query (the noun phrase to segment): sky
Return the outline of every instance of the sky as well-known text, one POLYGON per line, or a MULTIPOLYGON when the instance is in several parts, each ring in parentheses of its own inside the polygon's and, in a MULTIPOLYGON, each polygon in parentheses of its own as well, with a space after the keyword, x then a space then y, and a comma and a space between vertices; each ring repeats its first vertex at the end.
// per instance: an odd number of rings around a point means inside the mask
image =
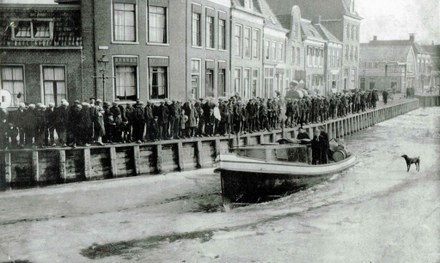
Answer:
MULTIPOLYGON (((364 18, 361 29, 361 41, 366 42, 372 39, 375 34, 380 39, 404 39, 409 38, 409 33, 415 33, 417 41, 426 44, 431 44, 433 40, 436 44, 440 44, 440 0, 356 0, 357 10, 360 15, 364 18)), ((53 0, 0 0, 0 3, 53 3, 53 0)))

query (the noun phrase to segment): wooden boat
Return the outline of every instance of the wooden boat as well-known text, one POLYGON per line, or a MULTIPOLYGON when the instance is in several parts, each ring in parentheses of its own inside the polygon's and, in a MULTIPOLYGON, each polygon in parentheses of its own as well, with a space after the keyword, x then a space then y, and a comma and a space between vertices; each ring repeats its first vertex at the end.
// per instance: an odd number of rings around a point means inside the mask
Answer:
POLYGON ((309 146, 295 144, 293 145, 274 145, 243 147, 235 150, 233 154, 226 154, 220 155, 217 159, 217 167, 216 171, 221 173, 222 195, 225 203, 240 203, 244 204, 262 202, 272 200, 304 189, 322 182, 335 174, 343 171, 355 165, 356 163, 356 156, 347 154, 346 158, 338 162, 333 162, 323 165, 311 165, 311 151, 309 146))

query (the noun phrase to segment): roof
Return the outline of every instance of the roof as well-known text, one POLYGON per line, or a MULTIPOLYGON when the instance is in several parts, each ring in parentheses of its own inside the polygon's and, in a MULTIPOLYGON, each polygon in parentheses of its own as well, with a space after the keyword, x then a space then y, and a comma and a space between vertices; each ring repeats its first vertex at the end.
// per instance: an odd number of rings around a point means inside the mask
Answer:
POLYGON ((397 46, 412 46, 416 54, 428 54, 428 52, 421 46, 412 40, 410 39, 404 39, 402 40, 373 40, 369 42, 370 45, 374 45, 397 46))
POLYGON ((321 24, 319 24, 313 25, 324 39, 331 42, 342 43, 339 39, 332 34, 326 27, 321 24))
POLYGON ((409 53, 411 52, 412 48, 411 46, 403 45, 379 45, 361 44, 360 51, 360 60, 363 61, 376 61, 374 62, 383 61, 391 62, 406 63, 407 59, 409 53))
POLYGON ((320 16, 324 19, 336 19, 341 18, 345 15, 350 16, 354 18, 361 19, 357 12, 351 13, 350 10, 348 0, 268 0, 269 3, 273 11, 284 24, 289 22, 290 13, 293 6, 297 5, 301 10, 301 16, 307 19, 312 20, 320 16))
MULTIPOLYGON (((256 0, 251 0, 252 2, 252 10, 249 11, 256 13, 261 14, 262 14, 259 2, 256 0)), ((244 0, 232 0, 232 3, 234 7, 239 7, 245 9, 244 2, 244 0)))
POLYGON ((287 29, 291 27, 285 27, 281 24, 268 2, 273 1, 271 0, 254 0, 257 2, 261 12, 265 18, 266 26, 279 29, 287 29))
MULTIPOLYGON (((81 14, 79 5, 6 5, 4 4, 0 6, 0 27, 5 29, 3 34, 0 35, 0 46, 5 47, 36 47, 40 48, 49 47, 82 47, 81 26, 81 14), (24 19, 51 19, 53 22, 53 38, 46 37, 48 38, 39 38, 23 37, 23 39, 17 38, 14 39, 12 35, 14 29, 15 33, 20 24, 17 21, 24 19)), ((30 32, 23 32, 30 35, 30 32)), ((45 33, 46 35, 46 31, 39 31, 45 33)))
POLYGON ((320 41, 325 41, 325 40, 321 35, 317 29, 312 25, 311 21, 303 19, 301 21, 301 27, 304 39, 308 39, 320 41))

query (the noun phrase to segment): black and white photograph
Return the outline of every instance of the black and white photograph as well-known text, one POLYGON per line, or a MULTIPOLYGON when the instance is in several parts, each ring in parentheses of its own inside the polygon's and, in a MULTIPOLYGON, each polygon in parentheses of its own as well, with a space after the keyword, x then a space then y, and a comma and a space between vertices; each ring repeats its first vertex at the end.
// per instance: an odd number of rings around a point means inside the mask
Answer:
POLYGON ((440 0, 0 0, 0 263, 122 263, 126 262, 229 263, 440 263, 440 0))

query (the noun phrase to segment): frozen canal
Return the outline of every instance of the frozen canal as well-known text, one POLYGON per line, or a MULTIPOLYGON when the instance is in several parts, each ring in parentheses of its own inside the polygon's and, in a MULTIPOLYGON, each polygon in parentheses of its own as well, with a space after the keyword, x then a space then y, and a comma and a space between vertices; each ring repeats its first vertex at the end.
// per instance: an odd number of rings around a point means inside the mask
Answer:
POLYGON ((440 108, 421 109, 378 125, 345 140, 348 147, 361 161, 352 169, 319 186, 276 201, 225 211, 221 204, 219 176, 208 170, 153 177, 143 177, 59 186, 37 189, 13 191, 0 194, 0 262, 19 260, 30 262, 400 262, 440 262, 440 108), (402 155, 421 156, 421 172, 416 172, 414 166, 408 174, 402 155))

